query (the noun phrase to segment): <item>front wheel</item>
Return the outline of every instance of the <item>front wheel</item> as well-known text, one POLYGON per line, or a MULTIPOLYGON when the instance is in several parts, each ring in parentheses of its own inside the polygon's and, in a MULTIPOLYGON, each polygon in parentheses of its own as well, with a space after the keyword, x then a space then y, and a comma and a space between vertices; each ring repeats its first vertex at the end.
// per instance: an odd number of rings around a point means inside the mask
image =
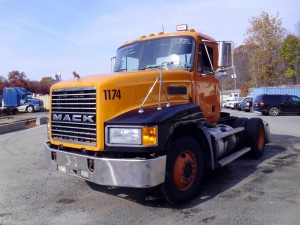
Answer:
POLYGON ((199 144, 194 138, 187 136, 183 136, 173 141, 170 147, 169 151, 167 155, 166 176, 164 184, 162 184, 162 191, 165 197, 170 203, 175 204, 180 204, 185 202, 193 198, 198 192, 200 188, 202 180, 204 168, 204 164, 203 155, 201 148, 199 144))
POLYGON ((34 112, 34 107, 31 105, 29 105, 26 110, 28 112, 30 112, 28 113, 34 112))

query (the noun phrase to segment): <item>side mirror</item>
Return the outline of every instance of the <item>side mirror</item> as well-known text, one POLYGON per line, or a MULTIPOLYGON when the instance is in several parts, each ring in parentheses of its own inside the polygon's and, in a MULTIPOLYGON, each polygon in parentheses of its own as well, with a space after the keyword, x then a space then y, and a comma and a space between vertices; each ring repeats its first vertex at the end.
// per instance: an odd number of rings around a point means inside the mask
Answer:
POLYGON ((170 70, 175 70, 179 67, 180 63, 180 58, 179 56, 175 54, 171 54, 168 59, 167 68, 170 70))
POLYGON ((232 44, 231 42, 221 41, 219 42, 218 43, 218 50, 219 54, 218 61, 218 66, 219 68, 230 67, 232 66, 232 44))

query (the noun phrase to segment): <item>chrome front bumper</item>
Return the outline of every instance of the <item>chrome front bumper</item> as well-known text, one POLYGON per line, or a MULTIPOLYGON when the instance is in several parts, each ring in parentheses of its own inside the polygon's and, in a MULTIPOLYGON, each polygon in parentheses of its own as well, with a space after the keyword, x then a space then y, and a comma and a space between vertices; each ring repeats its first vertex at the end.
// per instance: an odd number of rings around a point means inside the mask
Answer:
POLYGON ((166 156, 162 156, 154 159, 121 159, 101 158, 90 156, 66 152, 50 148, 49 144, 45 142, 45 154, 48 166, 51 171, 61 172, 67 174, 79 177, 101 185, 111 186, 144 188, 157 186, 165 181, 165 174, 166 156), (94 160, 94 170, 92 173, 88 167, 88 160, 94 160), (56 159, 52 160, 54 152, 56 155, 56 159))

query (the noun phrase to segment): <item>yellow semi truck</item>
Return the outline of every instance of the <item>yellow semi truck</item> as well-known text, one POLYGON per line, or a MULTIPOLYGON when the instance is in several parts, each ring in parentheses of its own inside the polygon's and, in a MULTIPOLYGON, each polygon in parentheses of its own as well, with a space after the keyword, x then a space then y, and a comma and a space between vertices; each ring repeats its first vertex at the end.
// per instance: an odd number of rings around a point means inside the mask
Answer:
POLYGON ((160 33, 156 35, 143 36, 136 40, 125 43, 118 48, 113 67, 114 73, 82 77, 74 71, 74 80, 62 81, 50 87, 51 101, 49 124, 49 140, 45 145, 47 163, 50 170, 76 176, 100 185, 139 188, 158 187, 170 203, 179 204, 189 200, 199 193, 203 177, 206 172, 224 166, 244 154, 249 153, 256 157, 261 157, 269 134, 269 126, 257 117, 249 119, 233 117, 226 113, 221 112, 219 78, 225 75, 224 70, 230 67, 232 47, 229 42, 219 42, 208 36, 197 32, 193 29, 188 29, 187 25, 179 25, 174 33, 160 33))

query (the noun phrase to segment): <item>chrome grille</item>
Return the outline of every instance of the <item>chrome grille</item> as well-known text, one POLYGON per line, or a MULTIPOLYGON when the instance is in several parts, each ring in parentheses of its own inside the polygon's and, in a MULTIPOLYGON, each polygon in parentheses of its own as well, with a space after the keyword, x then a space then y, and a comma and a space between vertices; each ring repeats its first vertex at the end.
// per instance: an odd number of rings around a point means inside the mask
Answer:
POLYGON ((52 110, 51 127, 52 135, 52 139, 57 141, 81 144, 83 145, 96 146, 97 141, 96 130, 96 87, 85 87, 83 88, 76 88, 56 89, 52 90, 52 100, 51 104, 52 110))

